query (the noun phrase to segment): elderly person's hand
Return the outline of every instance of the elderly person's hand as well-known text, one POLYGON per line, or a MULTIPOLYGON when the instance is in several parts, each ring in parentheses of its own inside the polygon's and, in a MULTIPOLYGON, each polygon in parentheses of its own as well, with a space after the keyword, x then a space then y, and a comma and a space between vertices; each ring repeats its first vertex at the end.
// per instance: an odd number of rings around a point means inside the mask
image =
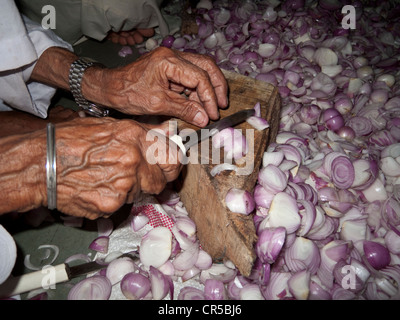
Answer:
MULTIPOLYGON (((141 57, 136 61, 122 68, 97 70, 93 68, 92 72, 99 72, 92 78, 101 79, 98 90, 87 90, 87 99, 113 108, 127 114, 142 115, 164 115, 176 117, 198 126, 203 127, 208 123, 209 119, 216 120, 219 116, 218 107, 223 108, 227 106, 227 84, 223 74, 212 59, 204 55, 182 52, 160 47, 141 57)), ((91 78, 89 68, 87 82, 91 78)))
MULTIPOLYGON (((227 95, 228 87, 225 77, 212 58, 203 55, 172 50, 164 47, 160 47, 146 54, 127 66, 113 69, 94 67, 86 69, 82 81, 82 95, 89 101, 118 110, 123 113, 133 115, 165 115, 179 118, 197 126, 204 127, 210 119, 215 120, 219 117, 218 107, 223 108, 228 106, 227 95)), ((31 76, 32 80, 69 90, 68 76, 71 63, 77 59, 76 55, 62 48, 51 47, 43 53, 36 64, 31 76)))
MULTIPOLYGON (((87 117, 76 119, 56 125, 57 209, 66 214, 94 219, 103 216, 109 216, 126 203, 130 203, 142 193, 159 194, 165 187, 166 183, 177 178, 181 168, 179 149, 175 146, 171 153, 168 143, 169 139, 165 139, 164 148, 157 148, 158 152, 166 152, 165 157, 158 154, 156 160, 148 149, 155 143, 147 127, 132 120, 117 120, 110 118, 95 118, 87 117), (155 162, 164 158, 165 162, 155 162)), ((15 211, 25 211, 47 204, 46 174, 45 170, 46 154, 46 130, 40 130, 29 134, 13 135, 0 140, 1 163, 9 163, 8 167, 0 168, 1 185, 4 192, 8 192, 8 201, 0 205, 0 213, 15 211)))

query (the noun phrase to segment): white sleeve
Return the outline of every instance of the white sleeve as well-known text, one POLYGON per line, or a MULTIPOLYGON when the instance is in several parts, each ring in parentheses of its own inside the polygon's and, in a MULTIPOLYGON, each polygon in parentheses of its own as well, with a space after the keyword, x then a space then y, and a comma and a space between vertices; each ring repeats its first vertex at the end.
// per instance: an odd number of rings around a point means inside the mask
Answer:
POLYGON ((100 41, 106 37, 109 31, 115 31, 115 32, 131 30, 135 28, 148 28, 159 27, 161 35, 164 36, 169 33, 169 28, 160 10, 160 5, 163 0, 104 0, 100 1, 96 0, 82 0, 82 5, 81 14, 83 18, 81 24, 81 29, 84 35, 100 41))
POLYGON ((50 30, 43 29, 41 25, 37 24, 25 17, 21 17, 13 0, 5 0, 6 5, 0 12, 0 52, 2 56, 0 67, 0 110, 9 110, 13 108, 25 111, 43 118, 47 118, 47 110, 56 91, 56 88, 36 82, 31 82, 30 79, 32 72, 38 59, 44 51, 50 47, 62 47, 72 51, 71 45, 59 38, 50 30))

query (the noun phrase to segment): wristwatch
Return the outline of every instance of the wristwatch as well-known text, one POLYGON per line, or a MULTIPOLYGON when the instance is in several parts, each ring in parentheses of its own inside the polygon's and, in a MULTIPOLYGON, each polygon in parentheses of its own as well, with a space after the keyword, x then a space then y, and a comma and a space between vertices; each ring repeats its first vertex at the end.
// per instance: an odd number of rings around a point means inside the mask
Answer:
POLYGON ((102 65, 88 58, 79 58, 72 63, 69 72, 69 82, 70 90, 78 106, 79 107, 89 114, 98 117, 105 117, 109 115, 109 110, 102 106, 97 105, 85 99, 82 94, 81 85, 83 76, 86 69, 92 66, 97 65, 103 66, 102 65))

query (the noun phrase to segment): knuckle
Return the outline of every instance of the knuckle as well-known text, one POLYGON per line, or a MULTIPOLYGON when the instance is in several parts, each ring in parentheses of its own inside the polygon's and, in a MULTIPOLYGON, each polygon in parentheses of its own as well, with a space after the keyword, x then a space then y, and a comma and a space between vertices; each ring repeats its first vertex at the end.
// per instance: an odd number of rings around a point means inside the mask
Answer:
POLYGON ((170 49, 166 47, 161 46, 157 48, 152 52, 157 55, 161 55, 163 57, 170 55, 172 55, 170 54, 174 52, 170 49))
POLYGON ((111 214, 118 210, 122 204, 121 197, 119 196, 115 196, 117 197, 103 197, 100 202, 99 200, 98 207, 99 212, 106 214, 111 214))

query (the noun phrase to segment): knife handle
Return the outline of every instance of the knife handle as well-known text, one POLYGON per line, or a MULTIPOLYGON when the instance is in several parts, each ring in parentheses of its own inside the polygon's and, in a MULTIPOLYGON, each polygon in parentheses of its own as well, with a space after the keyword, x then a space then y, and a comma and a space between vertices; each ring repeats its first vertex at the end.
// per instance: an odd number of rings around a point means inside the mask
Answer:
POLYGON ((10 297, 18 294, 30 291, 35 289, 42 288, 48 288, 58 283, 64 282, 69 280, 67 269, 68 268, 66 264, 61 264, 54 266, 50 266, 34 272, 28 273, 18 277, 11 277, 0 285, 0 298, 10 297))
POLYGON ((168 138, 171 140, 176 144, 177 144, 179 148, 180 148, 184 155, 186 155, 187 150, 186 149, 186 148, 183 143, 182 136, 181 138, 180 136, 176 134, 168 138))

